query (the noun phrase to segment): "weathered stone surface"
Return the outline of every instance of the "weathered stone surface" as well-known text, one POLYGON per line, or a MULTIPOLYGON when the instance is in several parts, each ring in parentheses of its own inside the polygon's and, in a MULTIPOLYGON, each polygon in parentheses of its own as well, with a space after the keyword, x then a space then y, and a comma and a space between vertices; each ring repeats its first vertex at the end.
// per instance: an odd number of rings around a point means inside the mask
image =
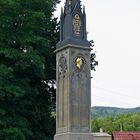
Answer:
POLYGON ((93 140, 93 134, 89 133, 70 133, 72 132, 68 133, 58 134, 54 137, 54 140, 93 140))
POLYGON ((91 105, 90 88, 90 58, 89 60, 90 54, 90 49, 79 46, 76 47, 71 45, 67 45, 69 46, 63 46, 65 47, 60 50, 58 50, 56 58, 57 58, 57 110, 57 126, 56 130, 57 134, 69 132, 81 132, 86 133, 90 132, 90 109, 91 105), (81 60, 81 64, 79 63, 80 67, 77 67, 76 62, 77 58, 81 58, 78 60, 81 60))
POLYGON ((56 140, 93 140, 93 136, 90 132, 90 119, 91 97, 91 93, 90 88, 91 82, 90 84, 91 79, 90 72, 90 44, 87 39, 86 24, 86 18, 85 9, 82 10, 80 0, 66 0, 64 11, 62 10, 60 22, 60 41, 57 45, 56 56, 56 69, 57 91, 57 102, 56 106, 57 110, 56 117, 56 134, 54 138, 56 140))

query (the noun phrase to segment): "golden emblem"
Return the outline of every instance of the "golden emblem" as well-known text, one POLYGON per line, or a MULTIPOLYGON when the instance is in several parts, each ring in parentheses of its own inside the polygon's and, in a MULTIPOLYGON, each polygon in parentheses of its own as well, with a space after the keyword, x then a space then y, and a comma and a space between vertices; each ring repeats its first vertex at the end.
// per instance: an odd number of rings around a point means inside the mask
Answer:
POLYGON ((77 14, 73 17, 77 20, 80 20, 80 16, 77 14))
POLYGON ((78 57, 75 62, 76 64, 76 66, 79 70, 83 64, 83 58, 82 57, 78 57))

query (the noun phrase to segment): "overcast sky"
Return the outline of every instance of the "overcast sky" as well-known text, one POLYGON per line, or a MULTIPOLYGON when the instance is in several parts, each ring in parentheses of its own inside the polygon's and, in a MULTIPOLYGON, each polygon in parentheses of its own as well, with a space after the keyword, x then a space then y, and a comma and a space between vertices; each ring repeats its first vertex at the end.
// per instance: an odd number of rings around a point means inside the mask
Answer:
MULTIPOLYGON (((140 106, 140 0, 82 0, 82 4, 86 5, 87 23, 87 31, 89 32, 88 37, 89 40, 93 39, 95 43, 94 49, 96 52, 98 62, 99 60, 99 65, 96 69, 96 72, 92 72, 93 79, 91 84, 92 92, 91 91, 92 99, 92 106, 105 106, 124 107, 128 107, 128 108, 140 106)), ((61 4, 59 5, 55 14, 56 16, 60 16, 60 7, 64 4, 64 0, 62 0, 61 4)))

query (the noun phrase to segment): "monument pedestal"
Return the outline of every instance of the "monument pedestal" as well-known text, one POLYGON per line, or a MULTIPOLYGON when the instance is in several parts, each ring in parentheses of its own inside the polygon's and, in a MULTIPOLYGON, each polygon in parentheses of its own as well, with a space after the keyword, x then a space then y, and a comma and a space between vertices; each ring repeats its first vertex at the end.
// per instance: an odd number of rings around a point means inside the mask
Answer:
POLYGON ((69 133, 56 134, 54 138, 54 140, 93 140, 93 134, 91 133, 77 133, 67 132, 69 133))

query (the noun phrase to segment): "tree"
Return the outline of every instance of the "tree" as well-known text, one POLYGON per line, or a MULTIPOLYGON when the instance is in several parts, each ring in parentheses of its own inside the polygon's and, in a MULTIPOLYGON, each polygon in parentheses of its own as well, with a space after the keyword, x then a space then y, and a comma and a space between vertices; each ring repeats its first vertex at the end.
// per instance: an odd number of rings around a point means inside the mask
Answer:
POLYGON ((0 0, 0 139, 5 140, 33 140, 47 140, 51 139, 55 132, 54 128, 55 120, 54 116, 51 114, 55 108, 55 55, 53 52, 55 49, 55 45, 58 41, 58 30, 57 19, 53 17, 53 11, 55 10, 55 6, 58 0, 15 0, 0 0))
MULTIPOLYGON (((91 66, 91 70, 97 71, 96 70, 96 66, 98 66, 98 61, 96 59, 96 52, 94 51, 92 51, 90 58, 91 66)), ((90 43, 90 47, 93 48, 94 46, 94 41, 93 40, 89 41, 90 43)))
POLYGON ((99 132, 100 128, 102 128, 102 126, 99 121, 99 119, 95 118, 93 119, 92 120, 91 127, 91 131, 94 132, 99 132))
POLYGON ((140 131, 140 113, 125 113, 116 117, 109 116, 101 118, 94 118, 92 121, 92 131, 94 132, 98 132, 100 128, 103 128, 104 131, 110 133, 108 134, 112 134, 113 131, 140 131))

